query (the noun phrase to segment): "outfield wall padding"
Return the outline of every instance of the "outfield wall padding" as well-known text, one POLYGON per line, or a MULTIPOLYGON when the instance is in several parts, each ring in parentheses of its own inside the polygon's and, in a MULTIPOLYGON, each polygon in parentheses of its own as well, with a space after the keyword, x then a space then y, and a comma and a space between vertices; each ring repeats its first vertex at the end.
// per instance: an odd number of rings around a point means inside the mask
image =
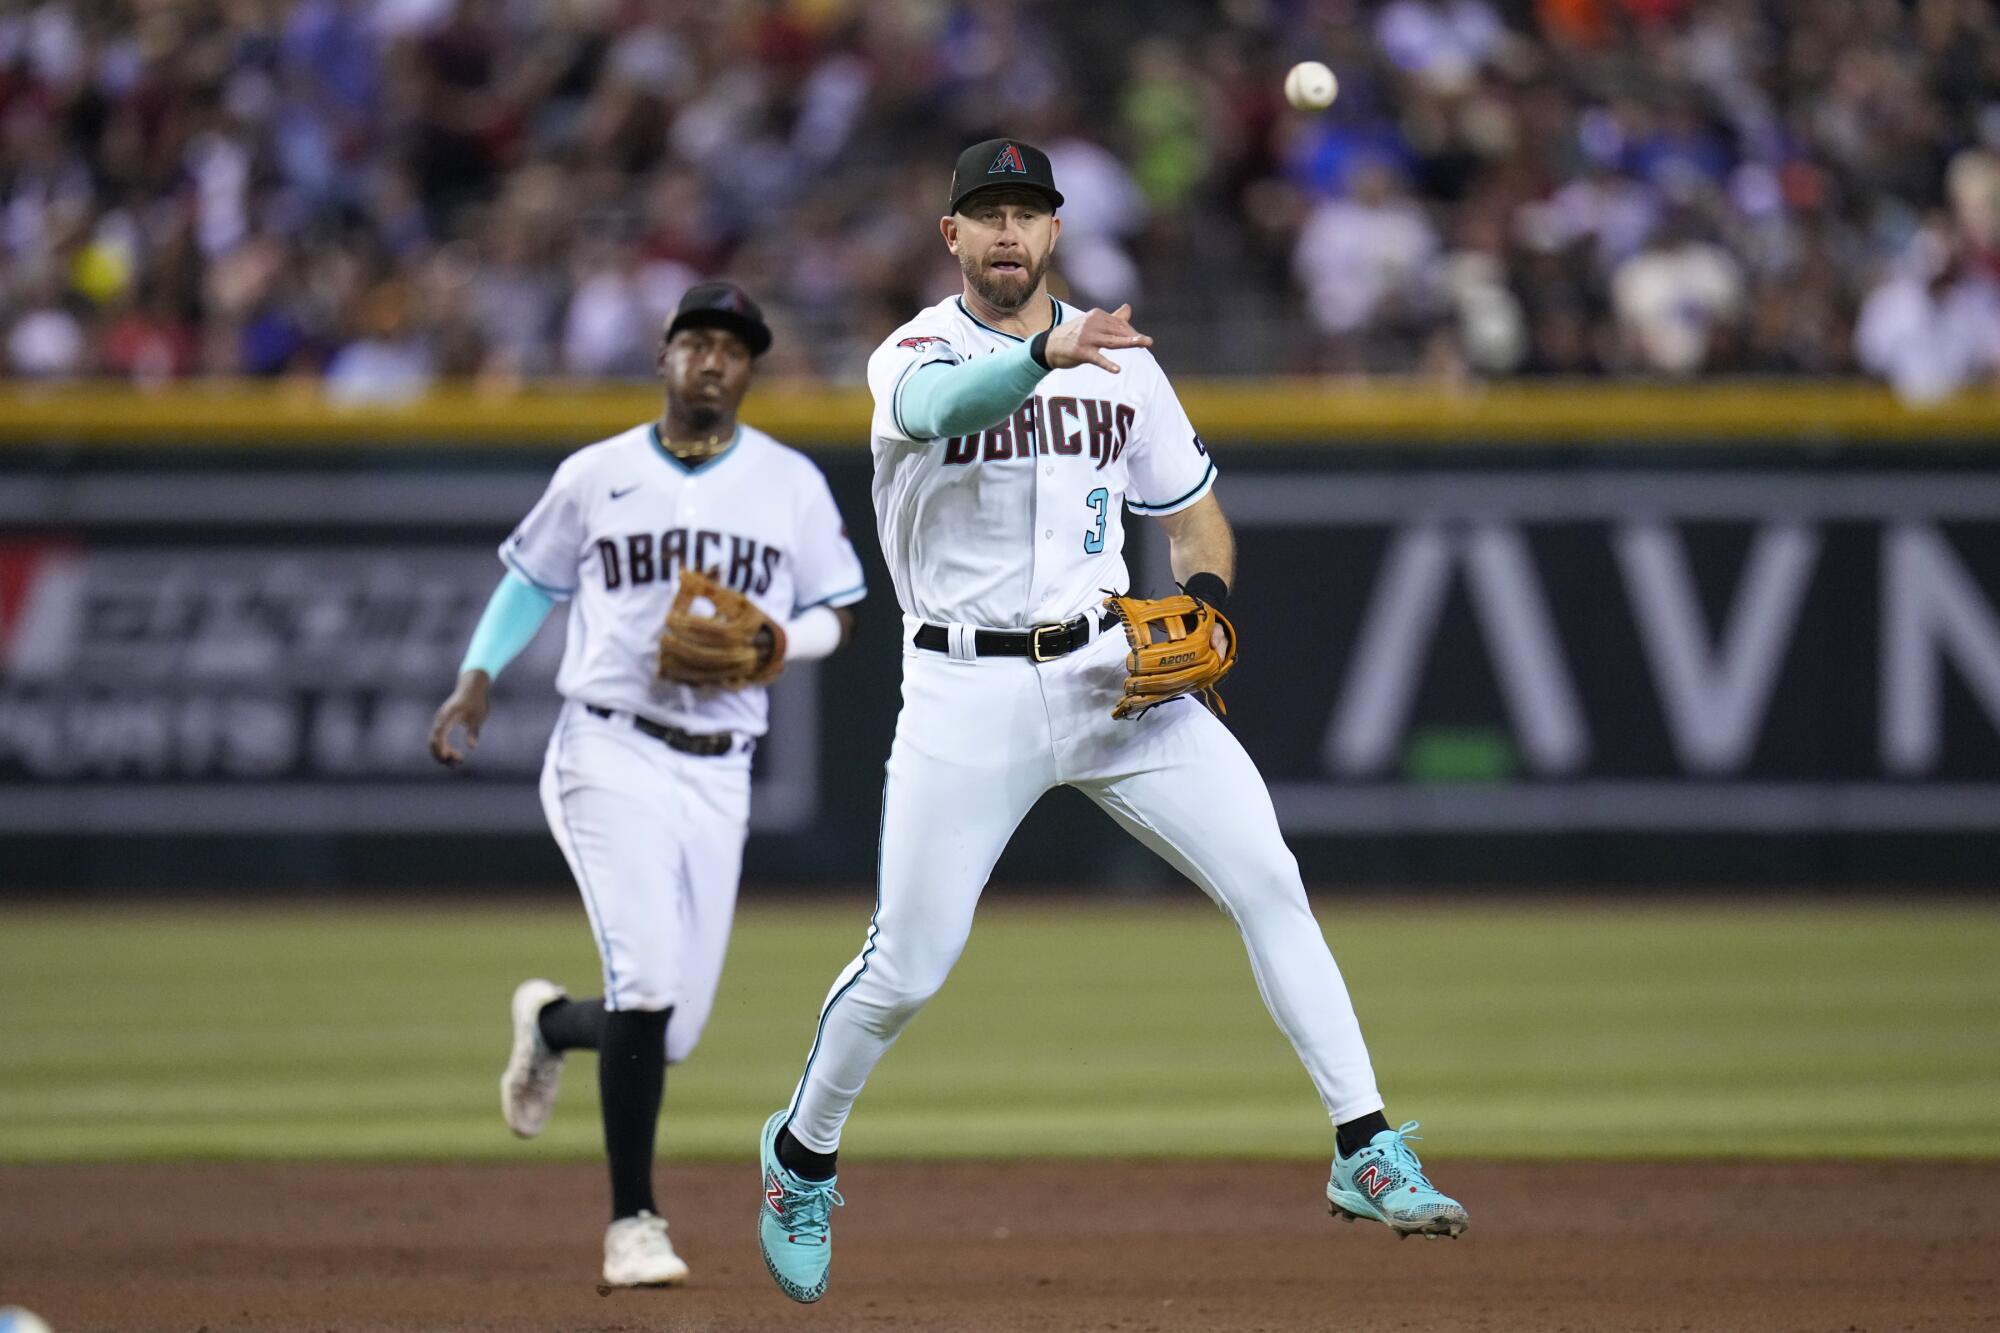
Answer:
MULTIPOLYGON (((1226 688, 1230 723, 1261 765, 1309 879, 1332 884, 1991 884, 2000 831, 2000 422, 1983 399, 1922 421, 1862 387, 1495 393, 1485 414, 1452 397, 1420 424, 1418 390, 1338 392, 1322 386, 1249 396, 1228 384, 1196 387, 1225 429, 1199 421, 1223 472, 1216 491, 1239 533, 1242 663, 1226 688)), ((563 448, 548 402, 483 435, 487 401, 472 395, 364 420, 237 389, 146 431, 130 399, 55 393, 0 426, 0 876, 9 889, 560 882, 533 790, 561 644, 558 618, 502 680, 494 722, 470 770, 445 774, 424 755, 423 736, 499 567, 492 548, 536 497, 563 448)), ((898 615, 872 536, 866 455, 845 427, 852 394, 760 399, 825 468, 867 563, 871 588, 855 645, 827 663, 787 673, 759 756, 751 874, 791 882, 867 879, 873 871, 880 776, 896 709, 898 615)), ((1059 793, 1037 809, 998 873, 1008 879, 1146 888, 1169 877, 1078 797, 1059 793)), ((1128 516, 1128 550, 1142 591, 1166 586, 1165 548, 1155 525, 1128 516)), ((616 389, 573 400, 571 420, 645 411, 645 391, 616 389)))

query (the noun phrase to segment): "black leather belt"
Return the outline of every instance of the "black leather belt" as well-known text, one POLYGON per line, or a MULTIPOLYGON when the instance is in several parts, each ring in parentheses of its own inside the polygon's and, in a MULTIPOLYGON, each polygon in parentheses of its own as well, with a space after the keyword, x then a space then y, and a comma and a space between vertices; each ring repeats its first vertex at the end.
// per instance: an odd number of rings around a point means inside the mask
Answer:
MULTIPOLYGON (((1051 661, 1083 648, 1092 640, 1092 613, 1087 612, 1067 622, 1044 624, 1025 631, 976 630, 974 634, 974 653, 979 656, 1025 656, 1036 662, 1051 661)), ((950 650, 949 630, 944 626, 927 623, 917 628, 912 641, 917 648, 945 653, 950 650)))
MULTIPOLYGON (((629 719, 636 730, 665 744, 676 751, 703 757, 713 757, 728 753, 735 745, 735 736, 730 733, 696 734, 634 715, 629 719)), ((609 719, 616 716, 613 711, 593 705, 585 705, 587 711, 597 717, 609 719)))

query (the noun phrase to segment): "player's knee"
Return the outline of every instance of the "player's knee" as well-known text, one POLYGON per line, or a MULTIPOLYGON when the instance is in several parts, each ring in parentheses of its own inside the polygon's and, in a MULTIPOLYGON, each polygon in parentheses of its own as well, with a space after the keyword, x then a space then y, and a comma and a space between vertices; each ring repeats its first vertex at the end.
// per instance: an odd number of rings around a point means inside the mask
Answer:
POLYGON ((1231 896, 1239 910, 1248 907, 1290 906, 1304 903, 1303 884, 1296 859, 1289 849, 1280 844, 1276 849, 1242 861, 1232 877, 1231 896))
POLYGON ((865 1007, 876 1016, 877 1025, 884 1031, 894 1031, 913 1017, 941 988, 949 969, 899 973, 881 977, 859 997, 865 1007))
POLYGON ((901 1002, 914 1002, 921 1005, 941 989, 953 969, 963 948, 962 936, 959 940, 933 939, 913 942, 881 940, 876 965, 870 969, 884 994, 893 994, 901 1002))
POLYGON ((932 999, 942 987, 943 978, 939 977, 934 980, 927 980, 899 990, 894 996, 893 1007, 902 1017, 911 1017, 932 999))
POLYGON ((925 986, 900 985, 883 987, 867 998, 867 1006, 877 1017, 876 1027, 885 1032, 893 1032, 916 1015, 935 993, 938 987, 929 985, 925 986))

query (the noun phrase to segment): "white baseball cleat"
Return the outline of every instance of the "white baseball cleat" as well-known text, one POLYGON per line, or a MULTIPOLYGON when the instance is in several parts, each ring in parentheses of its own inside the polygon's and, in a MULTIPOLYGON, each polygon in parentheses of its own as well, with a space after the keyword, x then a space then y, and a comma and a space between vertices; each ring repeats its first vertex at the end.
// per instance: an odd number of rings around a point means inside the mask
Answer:
POLYGON ((544 1129, 555 1103, 565 1056, 549 1047, 540 1034, 538 1015, 551 1002, 566 997, 565 989, 545 979, 532 979, 517 986, 511 1004, 513 1035, 512 1050, 500 1082, 502 1115, 509 1128, 520 1138, 533 1138, 544 1129))
POLYGON ((603 1279, 606 1285, 617 1287, 667 1286, 684 1282, 689 1274, 689 1267, 675 1252, 670 1242, 665 1219, 651 1212, 643 1211, 634 1216, 613 1221, 606 1231, 603 1279))

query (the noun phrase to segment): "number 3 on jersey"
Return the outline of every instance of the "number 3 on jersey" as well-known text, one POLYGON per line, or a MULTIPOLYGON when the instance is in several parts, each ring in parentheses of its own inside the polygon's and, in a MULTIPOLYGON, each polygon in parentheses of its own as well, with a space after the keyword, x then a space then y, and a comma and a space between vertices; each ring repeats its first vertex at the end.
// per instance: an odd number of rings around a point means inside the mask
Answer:
POLYGON ((1109 499, 1108 488, 1098 487, 1087 494, 1086 503, 1097 511, 1094 531, 1087 532, 1083 539, 1083 548, 1086 553, 1094 555, 1103 552, 1109 499))

